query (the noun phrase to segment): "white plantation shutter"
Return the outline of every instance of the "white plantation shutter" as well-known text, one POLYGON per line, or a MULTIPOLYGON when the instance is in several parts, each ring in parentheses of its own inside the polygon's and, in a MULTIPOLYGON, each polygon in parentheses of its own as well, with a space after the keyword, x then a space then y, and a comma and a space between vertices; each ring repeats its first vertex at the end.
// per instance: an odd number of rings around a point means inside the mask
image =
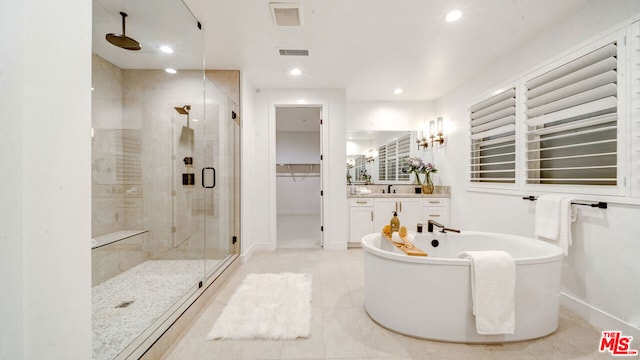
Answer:
POLYGON ((396 177, 397 167, 397 145, 395 141, 386 144, 387 150, 387 163, 386 167, 387 171, 387 181, 396 181, 397 175, 396 177))
POLYGON ((631 197, 640 197, 640 22, 635 22, 632 26, 630 41, 631 47, 631 76, 632 80, 631 85, 632 89, 631 102, 631 116, 632 120, 631 125, 631 150, 632 155, 631 172, 631 197))
POLYGON ((357 157, 356 158, 354 162, 355 176, 355 181, 362 181, 364 180, 363 176, 364 172, 366 169, 366 165, 365 156, 361 155, 357 157))
POLYGON ((403 168, 406 161, 410 156, 410 152, 411 138, 410 133, 398 139, 398 166, 397 177, 398 181, 410 181, 410 173, 406 173, 402 171, 402 167, 403 168))
POLYGON ((384 145, 378 148, 378 179, 381 181, 386 181, 387 179, 386 163, 387 163, 386 145, 384 145))
POLYGON ((533 78, 525 81, 525 122, 528 128, 525 135, 526 153, 526 183, 531 184, 595 185, 617 185, 617 139, 618 73, 617 44, 613 42, 533 78))
POLYGON ((516 108, 516 88, 513 87, 470 107, 470 136, 471 140, 470 159, 470 183, 515 183, 516 173, 515 128, 516 108))
POLYGON ((406 159, 410 157, 410 148, 411 140, 410 133, 406 135, 393 140, 383 145, 378 148, 378 171, 379 169, 378 177, 380 181, 409 181, 410 174, 406 174, 402 172, 402 168, 406 159))

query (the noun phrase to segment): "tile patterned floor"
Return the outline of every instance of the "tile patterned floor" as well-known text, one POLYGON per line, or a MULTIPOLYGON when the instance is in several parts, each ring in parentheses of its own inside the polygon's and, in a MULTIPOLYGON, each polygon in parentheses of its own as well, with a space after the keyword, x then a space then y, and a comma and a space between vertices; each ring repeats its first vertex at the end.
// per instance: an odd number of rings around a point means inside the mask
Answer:
POLYGON ((361 249, 352 249, 345 251, 327 251, 311 249, 281 249, 275 252, 257 253, 232 276, 230 280, 205 308, 162 358, 166 360, 233 359, 464 359, 532 359, 612 359, 611 355, 598 352, 600 333, 581 318, 562 308, 559 329, 551 335, 541 339, 522 342, 496 345, 473 345, 446 343, 416 339, 394 333, 375 324, 366 314, 363 304, 363 266, 361 249), (307 339, 284 341, 247 340, 239 341, 218 340, 206 341, 205 337, 227 301, 248 273, 308 272, 313 275, 312 325, 311 336, 307 339))

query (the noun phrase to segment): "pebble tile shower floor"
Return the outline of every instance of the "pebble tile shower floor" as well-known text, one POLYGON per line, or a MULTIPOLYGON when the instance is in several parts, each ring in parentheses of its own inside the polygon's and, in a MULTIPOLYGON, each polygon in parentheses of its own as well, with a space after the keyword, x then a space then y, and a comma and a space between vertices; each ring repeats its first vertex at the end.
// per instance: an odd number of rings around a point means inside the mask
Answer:
MULTIPOLYGON (((116 356, 129 344, 203 277, 205 264, 202 260, 150 260, 134 267, 92 288, 92 323, 93 331, 92 338, 93 360, 111 360, 116 356)), ((209 271, 214 268, 219 261, 215 260, 206 260, 206 267, 209 271)))
MULTIPOLYGON (((351 249, 344 251, 326 251, 319 249, 279 249, 278 251, 255 253, 246 264, 242 265, 187 328, 164 356, 163 360, 246 359, 417 359, 483 359, 500 360, 504 359, 545 360, 568 359, 612 359, 611 354, 599 353, 598 347, 601 334, 584 320, 566 309, 562 309, 558 331, 549 336, 535 340, 494 345, 472 345, 436 342, 404 336, 382 328, 370 319, 365 310, 363 290, 364 285, 362 249, 351 249), (232 294, 248 273, 275 273, 279 272, 311 273, 313 277, 312 316, 311 334, 310 338, 284 341, 250 340, 205 340, 207 334, 232 294)), ((397 305, 401 304, 403 299, 399 296, 397 305)))

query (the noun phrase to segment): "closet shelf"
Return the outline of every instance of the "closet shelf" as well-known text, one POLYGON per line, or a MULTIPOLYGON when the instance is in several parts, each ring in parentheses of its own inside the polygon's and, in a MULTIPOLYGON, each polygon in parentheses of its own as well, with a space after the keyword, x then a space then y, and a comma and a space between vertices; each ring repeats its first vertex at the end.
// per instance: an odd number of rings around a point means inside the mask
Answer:
POLYGON ((277 177, 291 177, 295 182, 297 178, 316 177, 320 177, 320 163, 278 163, 276 166, 276 173, 277 177))

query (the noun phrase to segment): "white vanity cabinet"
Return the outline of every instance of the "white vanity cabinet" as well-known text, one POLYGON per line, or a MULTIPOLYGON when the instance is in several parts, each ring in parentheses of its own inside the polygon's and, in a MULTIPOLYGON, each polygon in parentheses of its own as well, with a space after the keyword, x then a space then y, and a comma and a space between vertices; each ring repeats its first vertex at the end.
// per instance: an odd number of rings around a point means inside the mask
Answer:
POLYGON ((374 208, 375 208, 374 215, 374 229, 377 231, 382 231, 383 226, 389 224, 395 210, 396 211, 401 225, 406 227, 408 231, 416 232, 416 225, 421 222, 422 216, 422 198, 376 198, 374 208))
POLYGON ((355 197, 349 199, 349 243, 359 243, 362 237, 368 234, 381 232, 384 226, 389 224, 395 210, 398 215, 401 226, 405 226, 409 232, 416 232, 418 223, 425 224, 425 232, 427 222, 431 219, 443 224, 449 226, 449 198, 421 197, 355 197))
POLYGON ((422 223, 427 224, 429 220, 433 220, 446 226, 451 227, 450 220, 449 211, 450 213, 449 198, 422 198, 422 223))
POLYGON ((362 237, 368 234, 375 232, 374 227, 374 199, 354 198, 350 198, 349 219, 349 242, 359 243, 362 237))

